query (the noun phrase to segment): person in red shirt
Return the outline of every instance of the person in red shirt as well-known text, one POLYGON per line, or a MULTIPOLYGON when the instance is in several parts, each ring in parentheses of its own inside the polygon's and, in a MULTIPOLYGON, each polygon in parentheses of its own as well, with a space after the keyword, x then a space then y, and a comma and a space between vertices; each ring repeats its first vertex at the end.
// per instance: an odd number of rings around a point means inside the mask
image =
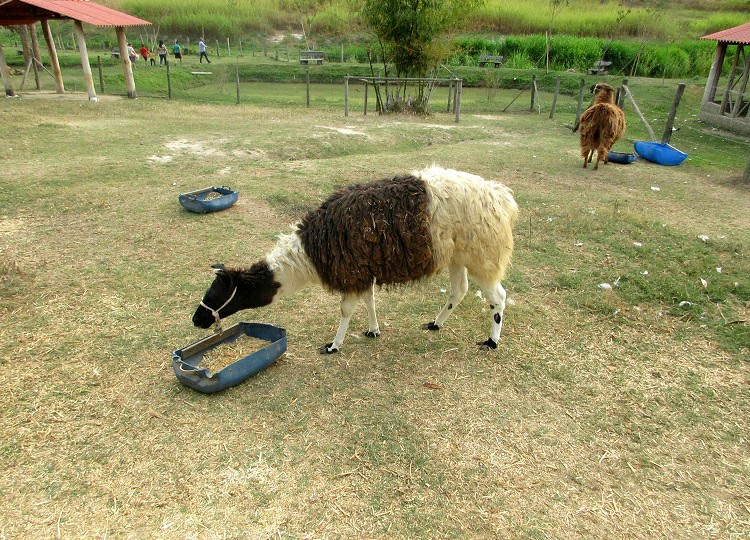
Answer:
POLYGON ((149 51, 145 44, 142 44, 142 48, 141 46, 140 51, 141 56, 144 60, 144 65, 148 65, 149 53, 149 51))

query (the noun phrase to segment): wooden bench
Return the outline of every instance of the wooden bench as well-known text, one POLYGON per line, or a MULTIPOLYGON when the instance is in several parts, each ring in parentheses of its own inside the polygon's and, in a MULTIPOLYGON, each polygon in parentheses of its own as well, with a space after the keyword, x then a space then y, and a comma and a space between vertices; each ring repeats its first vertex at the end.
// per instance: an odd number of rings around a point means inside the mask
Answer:
POLYGON ((480 55, 478 63, 480 67, 484 67, 488 64, 493 64, 496 69, 504 64, 504 56, 494 55, 480 55))
POLYGON ((312 63, 320 65, 324 63, 325 55, 324 51, 311 51, 308 50, 304 51, 300 51, 299 58, 300 64, 304 64, 307 65, 312 63))
POLYGON ((111 51, 111 57, 117 59, 121 58, 120 57, 120 53, 119 49, 114 49, 114 47, 111 51))
POLYGON ((593 67, 588 69, 588 74, 593 75, 606 75, 608 72, 607 68, 613 64, 609 61, 598 61, 594 63, 593 67))

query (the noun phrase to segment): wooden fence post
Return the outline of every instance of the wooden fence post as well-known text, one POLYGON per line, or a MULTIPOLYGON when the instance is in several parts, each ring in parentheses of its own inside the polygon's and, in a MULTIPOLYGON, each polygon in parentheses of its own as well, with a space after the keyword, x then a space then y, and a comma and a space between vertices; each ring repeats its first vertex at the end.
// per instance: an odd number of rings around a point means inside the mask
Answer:
POLYGON ((240 81, 239 66, 237 63, 236 68, 236 102, 239 106, 240 102, 240 81))
POLYGON ((750 160, 749 160, 743 175, 741 179, 741 182, 745 183, 750 184, 750 160))
POLYGON ((344 77, 345 87, 345 117, 349 117, 349 77, 348 75, 344 77))
POLYGON ((170 64, 169 59, 166 64, 167 85, 168 89, 168 99, 172 99, 172 88, 171 81, 170 64))
POLYGON ((100 90, 101 93, 104 93, 104 86, 103 73, 101 56, 97 54, 98 76, 99 76, 100 90))
POLYGON ((561 77, 557 75, 556 79, 554 93, 550 111, 549 119, 553 119, 556 107, 557 99, 558 99, 561 80, 561 77))
POLYGON ((535 103, 536 101, 537 88, 536 83, 536 74, 532 74, 531 91, 531 95, 530 112, 533 112, 535 103))
POLYGON ((310 71, 309 64, 307 64, 305 69, 306 75, 306 105, 309 109, 310 105, 310 71))
POLYGON ((628 79, 623 79, 620 87, 618 88, 616 98, 616 104, 622 109, 624 109, 625 99, 625 93, 622 88, 628 86, 628 79))
POLYGON ((369 85, 368 81, 365 81, 364 102, 364 115, 367 115, 368 103, 368 91, 369 85))
POLYGON ((667 144, 669 143, 672 135, 673 125, 677 110, 686 85, 683 83, 679 83, 677 89, 665 128, 662 139, 662 143, 667 144))
POLYGON ((451 112, 451 96, 453 93, 453 79, 451 79, 451 80, 448 84, 448 108, 444 110, 446 111, 444 112, 451 112))
POLYGON ((456 83, 456 87, 457 89, 454 103, 455 111, 455 122, 458 123, 460 122, 460 104, 462 89, 462 79, 458 79, 456 83))
POLYGON ((576 114, 575 127, 574 132, 579 125, 582 112, 583 101, 585 89, 585 79, 581 78, 579 90, 579 95, 577 105, 577 110, 576 114))

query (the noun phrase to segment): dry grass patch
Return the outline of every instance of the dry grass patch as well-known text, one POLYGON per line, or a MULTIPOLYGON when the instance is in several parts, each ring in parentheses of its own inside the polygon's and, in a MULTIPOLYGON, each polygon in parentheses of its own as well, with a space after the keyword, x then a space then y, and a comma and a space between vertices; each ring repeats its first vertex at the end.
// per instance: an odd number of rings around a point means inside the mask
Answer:
POLYGON ((585 172, 568 148, 578 148, 575 137, 536 116, 469 117, 450 129, 421 126, 419 119, 364 118, 355 122, 330 112, 168 104, 141 99, 88 106, 64 101, 38 111, 28 102, 5 104, 4 116, 27 148, 41 148, 35 167, 21 154, 7 154, 9 166, 0 171, 0 189, 16 204, 3 206, 0 223, 0 313, 0 392, 5 398, 0 417, 0 537, 127 538, 741 538, 750 533, 750 465, 747 455, 750 411, 747 329, 747 315, 749 193, 715 181, 694 165, 662 170, 643 164, 585 172), (342 353, 322 358, 316 349, 336 331, 338 299, 314 287, 238 319, 279 324, 288 329, 289 351, 282 359, 240 386, 209 397, 180 386, 172 372, 170 353, 201 336, 189 319, 211 278, 210 263, 250 264, 272 248, 274 236, 339 185, 418 168, 434 162, 509 182, 522 205, 516 256, 507 286, 515 304, 509 307, 502 344, 493 355, 474 350, 489 328, 489 311, 473 289, 440 333, 420 331, 444 303, 447 275, 412 287, 381 291, 377 298, 383 336, 365 340, 365 309, 358 308, 342 353), (240 190, 240 201, 227 211, 202 216, 182 211, 176 195, 219 182, 240 190), (174 150, 174 161, 160 164, 147 158, 167 154, 167 143, 185 140, 217 152, 174 150), (132 134, 84 127, 89 123, 105 126, 111 116, 132 126, 132 134), (74 142, 52 136, 72 121, 80 124, 74 142), (704 290, 696 278, 712 266, 725 267, 704 290), (25 130, 37 113, 54 129, 25 130), (598 282, 627 277, 609 292, 597 288, 598 282), (686 295, 696 306, 680 312, 677 296, 686 295), (654 279, 639 275, 646 264, 654 279), (349 128, 369 137, 343 134, 349 128))

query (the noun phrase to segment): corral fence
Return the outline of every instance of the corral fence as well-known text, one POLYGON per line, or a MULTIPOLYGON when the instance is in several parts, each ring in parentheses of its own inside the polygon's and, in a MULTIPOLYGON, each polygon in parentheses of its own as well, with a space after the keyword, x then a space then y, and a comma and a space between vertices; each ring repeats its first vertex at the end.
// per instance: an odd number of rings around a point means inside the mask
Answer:
POLYGON ((460 107, 463 79, 459 78, 404 78, 382 77, 363 77, 346 75, 344 79, 344 93, 345 97, 344 108, 344 114, 347 118, 350 112, 349 101, 349 93, 350 85, 354 83, 364 84, 364 106, 363 111, 364 115, 368 115, 369 88, 373 87, 378 94, 376 105, 377 112, 382 112, 382 102, 379 95, 380 88, 388 89, 389 85, 394 86, 422 85, 428 88, 428 101, 433 89, 444 85, 447 89, 447 105, 446 112, 451 112, 451 106, 455 117, 455 122, 460 123, 460 107))

